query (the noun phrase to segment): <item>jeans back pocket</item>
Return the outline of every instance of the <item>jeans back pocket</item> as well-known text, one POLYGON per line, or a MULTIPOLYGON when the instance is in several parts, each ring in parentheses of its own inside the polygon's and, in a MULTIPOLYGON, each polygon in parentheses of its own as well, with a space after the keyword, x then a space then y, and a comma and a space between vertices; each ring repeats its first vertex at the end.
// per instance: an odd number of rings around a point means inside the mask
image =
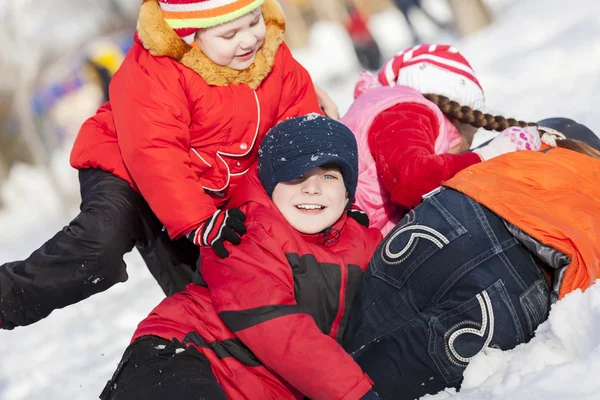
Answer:
POLYGON ((403 286, 414 271, 437 252, 449 245, 452 241, 467 232, 467 231, 451 213, 447 211, 434 196, 427 199, 418 207, 410 211, 386 237, 374 254, 370 264, 373 275, 385 281, 399 289, 403 286))
POLYGON ((454 385, 461 380, 464 370, 473 357, 486 348, 490 347, 508 350, 525 341, 525 336, 514 305, 502 280, 501 279, 456 307, 430 319, 429 324, 429 336, 428 351, 445 383, 454 385))

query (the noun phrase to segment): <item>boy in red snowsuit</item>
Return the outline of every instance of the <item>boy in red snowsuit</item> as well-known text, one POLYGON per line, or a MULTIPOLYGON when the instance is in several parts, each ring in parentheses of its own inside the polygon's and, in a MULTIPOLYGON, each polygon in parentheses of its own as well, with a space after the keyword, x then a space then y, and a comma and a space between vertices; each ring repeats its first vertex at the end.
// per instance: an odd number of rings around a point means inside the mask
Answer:
POLYGON ((241 209, 247 216, 247 232, 239 246, 226 245, 231 255, 224 259, 217 257, 211 248, 202 248, 202 262, 198 279, 185 290, 167 298, 140 323, 119 367, 105 388, 102 399, 245 399, 376 399, 370 379, 338 343, 343 334, 352 302, 362 275, 381 237, 377 229, 368 229, 347 216, 346 210, 353 200, 356 188, 358 167, 356 142, 350 130, 336 121, 314 114, 306 117, 293 118, 277 125, 265 138, 259 149, 258 173, 250 173, 233 195, 228 206, 241 209))

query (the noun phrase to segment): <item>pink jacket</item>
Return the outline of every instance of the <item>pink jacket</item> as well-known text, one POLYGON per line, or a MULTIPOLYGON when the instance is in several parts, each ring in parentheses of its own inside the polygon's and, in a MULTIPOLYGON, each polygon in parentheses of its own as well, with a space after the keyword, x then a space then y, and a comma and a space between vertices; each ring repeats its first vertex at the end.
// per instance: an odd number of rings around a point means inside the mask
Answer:
POLYGON ((341 121, 351 129, 355 135, 358 143, 359 159, 359 176, 356 194, 355 203, 367 213, 372 227, 379 229, 384 236, 392 230, 402 217, 396 206, 392 202, 378 175, 375 161, 368 144, 369 128, 378 114, 400 103, 416 103, 426 106, 436 115, 439 126, 439 130, 434 147, 435 154, 445 154, 453 147, 460 143, 460 136, 455 126, 446 118, 438 107, 424 97, 421 93, 407 86, 395 86, 393 87, 378 87, 369 89, 357 98, 341 121))

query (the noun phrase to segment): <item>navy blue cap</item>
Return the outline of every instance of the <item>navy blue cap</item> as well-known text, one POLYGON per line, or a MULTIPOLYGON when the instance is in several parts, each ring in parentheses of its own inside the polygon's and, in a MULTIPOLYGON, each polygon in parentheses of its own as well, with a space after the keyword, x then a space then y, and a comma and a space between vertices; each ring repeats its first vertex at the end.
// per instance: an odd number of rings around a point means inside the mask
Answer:
POLYGON ((554 129, 564 134, 569 139, 574 139, 579 140, 600 151, 600 138, 592 131, 584 125, 567 118, 555 117, 557 118, 550 118, 539 121, 538 126, 554 129))
POLYGON ((339 166, 349 198, 348 205, 353 202, 358 180, 358 153, 356 140, 349 128, 335 120, 315 114, 288 119, 278 124, 269 131, 263 140, 259 148, 258 169, 258 177, 270 197, 277 183, 292 181, 314 168, 331 163, 339 166))

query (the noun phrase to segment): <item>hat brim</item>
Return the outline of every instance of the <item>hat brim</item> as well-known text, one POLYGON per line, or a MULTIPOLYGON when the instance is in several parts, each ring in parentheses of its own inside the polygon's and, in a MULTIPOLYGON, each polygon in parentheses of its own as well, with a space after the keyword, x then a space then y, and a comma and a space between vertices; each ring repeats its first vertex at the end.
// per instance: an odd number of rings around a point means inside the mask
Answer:
POLYGON ((275 178, 277 182, 289 182, 298 178, 302 175, 315 168, 328 164, 335 164, 339 166, 341 171, 344 176, 344 179, 348 179, 347 176, 352 173, 352 169, 348 166, 348 162, 339 156, 333 155, 328 155, 326 156, 319 156, 319 158, 309 163, 305 163, 300 166, 289 163, 295 167, 286 169, 282 169, 275 173, 275 178))
POLYGON ((600 152, 600 138, 591 130, 584 125, 567 118, 556 117, 541 120, 537 123, 541 127, 545 127, 554 129, 564 134, 569 139, 573 139, 581 141, 587 144, 600 152))
POLYGON ((353 175, 357 175, 359 173, 353 170, 349 163, 342 157, 334 155, 328 155, 326 156, 320 156, 319 159, 311 163, 305 163, 300 167, 296 166, 288 171, 282 171, 280 170, 278 174, 275 174, 275 181, 278 183, 283 183, 292 181, 298 178, 302 175, 317 167, 320 167, 327 164, 334 164, 339 166, 344 182, 348 197, 347 208, 354 202, 355 190, 348 189, 354 187, 352 180, 353 175))

